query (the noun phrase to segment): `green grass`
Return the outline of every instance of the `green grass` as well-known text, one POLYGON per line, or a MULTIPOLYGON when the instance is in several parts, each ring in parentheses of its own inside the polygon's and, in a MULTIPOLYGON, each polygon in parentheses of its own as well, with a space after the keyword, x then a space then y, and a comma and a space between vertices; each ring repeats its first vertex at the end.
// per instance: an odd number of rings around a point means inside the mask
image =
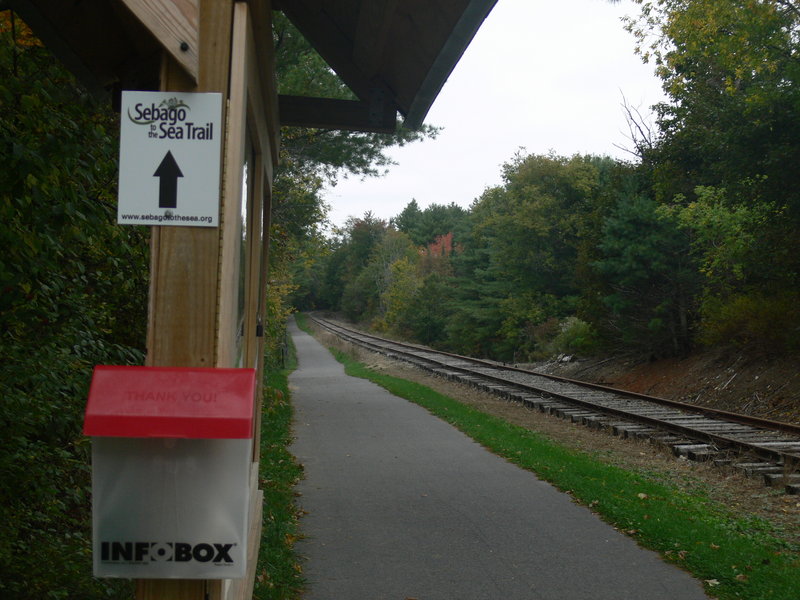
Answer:
POLYGON ((292 412, 288 387, 288 376, 296 367, 295 349, 291 346, 287 369, 266 374, 261 434, 260 488, 264 490, 264 516, 259 563, 257 568, 254 596, 257 600, 288 600, 298 598, 305 583, 293 545, 299 535, 298 514, 294 501, 294 486, 302 476, 302 468, 287 450, 292 438, 291 432, 292 412))
POLYGON ((310 335, 314 335, 314 333, 310 326, 308 317, 305 313, 294 313, 295 320, 299 328, 304 331, 310 335))
POLYGON ((588 506, 605 520, 636 540, 643 546, 657 551, 667 560, 688 571, 702 581, 707 593, 720 599, 793 600, 800 598, 800 552, 774 536, 770 525, 761 519, 737 517, 724 507, 698 495, 691 495, 645 474, 632 472, 606 464, 587 454, 557 444, 536 433, 474 409, 419 384, 373 371, 343 352, 331 350, 349 375, 368 379, 396 395, 414 402, 456 427, 493 452, 530 471, 569 494, 578 502, 588 506))

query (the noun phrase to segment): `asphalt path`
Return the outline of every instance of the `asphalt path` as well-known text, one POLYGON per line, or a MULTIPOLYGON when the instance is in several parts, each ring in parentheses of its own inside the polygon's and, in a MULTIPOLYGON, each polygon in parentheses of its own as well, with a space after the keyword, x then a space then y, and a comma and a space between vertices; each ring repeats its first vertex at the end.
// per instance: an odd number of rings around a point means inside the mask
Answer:
POLYGON ((297 547, 305 558, 304 573, 309 583, 306 600, 696 600, 707 598, 699 582, 624 536, 545 482, 485 450, 465 435, 414 404, 394 396, 370 382, 346 376, 340 364, 318 342, 291 323, 291 332, 298 351, 299 367, 290 378, 295 413, 295 442, 291 450, 305 468, 305 478, 299 485, 303 538, 297 547))

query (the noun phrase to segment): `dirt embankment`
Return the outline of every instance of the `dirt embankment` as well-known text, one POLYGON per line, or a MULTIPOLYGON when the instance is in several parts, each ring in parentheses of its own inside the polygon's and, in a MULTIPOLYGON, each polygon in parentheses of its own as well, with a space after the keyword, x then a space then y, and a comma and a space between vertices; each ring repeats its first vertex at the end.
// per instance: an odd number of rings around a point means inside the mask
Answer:
POLYGON ((527 366, 550 373, 603 384, 636 392, 734 412, 744 413, 768 419, 800 424, 800 357, 765 358, 738 351, 709 350, 686 357, 644 362, 627 359, 559 359, 527 366))

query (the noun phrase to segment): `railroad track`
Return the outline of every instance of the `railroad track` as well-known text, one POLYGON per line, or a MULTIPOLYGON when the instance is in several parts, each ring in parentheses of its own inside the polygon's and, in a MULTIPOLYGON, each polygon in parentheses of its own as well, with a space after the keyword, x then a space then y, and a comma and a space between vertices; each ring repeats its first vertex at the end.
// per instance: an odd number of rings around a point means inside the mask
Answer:
POLYGON ((707 408, 522 369, 498 363, 437 351, 421 346, 394 341, 364 333, 315 316, 309 316, 316 324, 344 340, 394 359, 406 362, 435 375, 469 385, 538 410, 594 428, 611 430, 614 434, 625 438, 646 439, 669 447, 675 455, 698 461, 712 461, 718 465, 740 469, 748 475, 762 477, 766 485, 785 488, 787 493, 800 495, 800 426, 707 408))

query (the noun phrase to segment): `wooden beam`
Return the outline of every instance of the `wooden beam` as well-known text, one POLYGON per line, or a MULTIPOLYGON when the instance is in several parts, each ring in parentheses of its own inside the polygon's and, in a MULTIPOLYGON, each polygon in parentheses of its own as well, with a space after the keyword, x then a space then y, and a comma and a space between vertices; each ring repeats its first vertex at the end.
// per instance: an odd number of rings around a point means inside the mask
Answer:
MULTIPOLYGON (((161 227, 151 227, 151 278, 149 302, 148 349, 146 364, 150 366, 213 366, 215 353, 217 269, 218 255, 218 236, 215 228, 161 227)), ((135 600, 204 600, 208 598, 222 599, 222 582, 198 580, 137 580, 135 600)), ((162 89, 173 91, 185 91, 194 87, 185 72, 167 56, 162 74, 162 89)))
MULTIPOLYGON (((219 235, 217 229, 185 227, 153 227, 151 247, 151 269, 150 314, 148 328, 148 364, 168 366, 214 366, 216 362, 217 301, 219 250, 219 235)), ((161 89, 173 91, 217 91, 227 95, 229 69, 233 0, 201 0, 200 38, 203 44, 200 63, 200 80, 196 86, 182 69, 177 69, 174 61, 167 61, 162 77, 161 89)))
POLYGON ((221 243, 220 254, 219 319, 217 335, 217 350, 216 367, 236 367, 236 339, 238 331, 238 299, 241 252, 241 222, 242 195, 242 166, 246 157, 247 125, 247 62, 248 6, 243 2, 235 2, 232 26, 232 45, 230 63, 230 85, 228 115, 226 129, 226 143, 224 153, 223 203, 220 229, 221 243))
POLYGON ((418 129, 422 124, 424 119, 448 78, 485 19, 491 11, 497 0, 467 0, 463 9, 450 15, 457 18, 432 61, 427 68, 427 72, 416 91, 405 113, 406 118, 404 125, 411 129, 418 129))
POLYGON ((339 100, 335 99, 282 95, 278 96, 280 117, 282 125, 385 133, 393 133, 396 128, 396 110, 390 100, 382 101, 378 97, 371 103, 360 101, 339 100))
POLYGON ((83 0, 78 3, 61 0, 9 0, 2 5, 14 10, 36 33, 50 51, 98 97, 106 97, 112 85, 120 82, 128 89, 156 89, 158 85, 159 59, 159 45, 137 18, 118 1, 102 0, 83 0))
POLYGON ((261 162, 267 180, 266 185, 271 188, 279 150, 280 127, 278 120, 278 111, 277 94, 274 78, 274 55, 271 30, 256 29, 253 12, 248 11, 248 21, 245 51, 246 55, 245 66, 246 71, 247 115, 248 126, 251 130, 256 154, 264 158, 261 162), (259 44, 257 31, 267 36, 269 43, 263 42, 259 44), (259 48, 266 52, 266 57, 259 54, 259 48), (265 73, 265 65, 269 65, 269 74, 265 73), (265 77, 272 82, 265 84, 265 77))
POLYGON ((124 4, 147 28, 176 62, 189 74, 193 81, 198 81, 199 73, 199 63, 198 0, 121 0, 124 4))
POLYGON ((361 2, 359 12, 353 51, 353 58, 356 64, 369 79, 374 78, 377 74, 382 61, 389 30, 398 5, 398 0, 372 0, 361 2))
POLYGON ((277 167, 280 147, 280 127, 278 113, 278 102, 277 83, 275 73, 275 57, 272 26, 272 2, 268 0, 249 0, 251 11, 251 22, 257 60, 255 68, 258 72, 259 84, 265 112, 264 116, 269 133, 270 155, 271 164, 273 169, 277 167))
MULTIPOLYGON (((241 240, 235 233, 241 213, 241 202, 247 201, 242 197, 242 174, 240 169, 245 155, 250 150, 246 146, 248 135, 261 173, 251 173, 252 182, 264 181, 260 188, 271 188, 274 162, 272 130, 279 129, 277 125, 269 126, 271 115, 269 98, 264 98, 253 27, 248 3, 240 2, 235 5, 231 67, 230 97, 225 162, 226 166, 223 193, 225 201, 222 223, 221 280, 219 306, 220 318, 218 338, 218 367, 234 359, 236 325, 234 321, 238 297, 239 258, 241 240)), ((245 340, 253 332, 245 331, 245 340)))
MULTIPOLYGON (((261 241, 263 220, 262 216, 264 195, 263 191, 265 171, 262 164, 263 157, 258 154, 254 154, 251 168, 248 192, 252 195, 252 204, 247 214, 247 245, 246 252, 250 258, 246 275, 245 290, 245 304, 248 308, 244 316, 244 347, 245 367, 251 368, 256 366, 259 362, 258 348, 259 344, 256 336, 258 316, 260 279, 263 267, 261 253, 261 241)), ((256 421, 259 413, 254 413, 254 418, 256 421)))
POLYGON ((199 79, 196 91, 220 92, 227 96, 230 74, 230 64, 233 10, 234 0, 199 0, 199 40, 201 47, 199 62, 199 79))
MULTIPOLYGON (((268 283, 270 259, 270 239, 272 219, 272 185, 263 187, 262 209, 262 224, 261 228, 263 233, 260 243, 262 244, 261 255, 261 271, 257 294, 258 300, 258 314, 262 320, 262 326, 266 328, 267 287, 268 283)), ((261 443, 261 432, 264 392, 264 377, 259 377, 257 383, 257 393, 255 405, 254 434, 254 460, 259 460, 261 443)), ((262 365, 264 360, 265 338, 263 334, 257 340, 257 352, 262 365)))
MULTIPOLYGON (((263 334, 259 337, 258 332, 261 315, 261 298, 262 282, 265 277, 265 268, 262 241, 265 234, 262 229, 264 221, 263 217, 265 194, 265 170, 262 164, 264 157, 256 153, 254 157, 252 184, 253 203, 252 211, 248 212, 248 252, 250 259, 245 288, 247 294, 245 304, 250 309, 245 312, 245 366, 256 368, 258 374, 262 373, 263 365, 263 334)), ((256 394, 253 413, 254 433, 253 460, 257 463, 260 458, 260 436, 263 389, 262 382, 264 377, 259 377, 256 386, 256 394)))
POLYGON ((136 580, 136 598, 147 598, 155 600, 220 600, 221 596, 219 591, 208 590, 208 596, 206 596, 206 586, 204 581, 200 580, 136 580))

